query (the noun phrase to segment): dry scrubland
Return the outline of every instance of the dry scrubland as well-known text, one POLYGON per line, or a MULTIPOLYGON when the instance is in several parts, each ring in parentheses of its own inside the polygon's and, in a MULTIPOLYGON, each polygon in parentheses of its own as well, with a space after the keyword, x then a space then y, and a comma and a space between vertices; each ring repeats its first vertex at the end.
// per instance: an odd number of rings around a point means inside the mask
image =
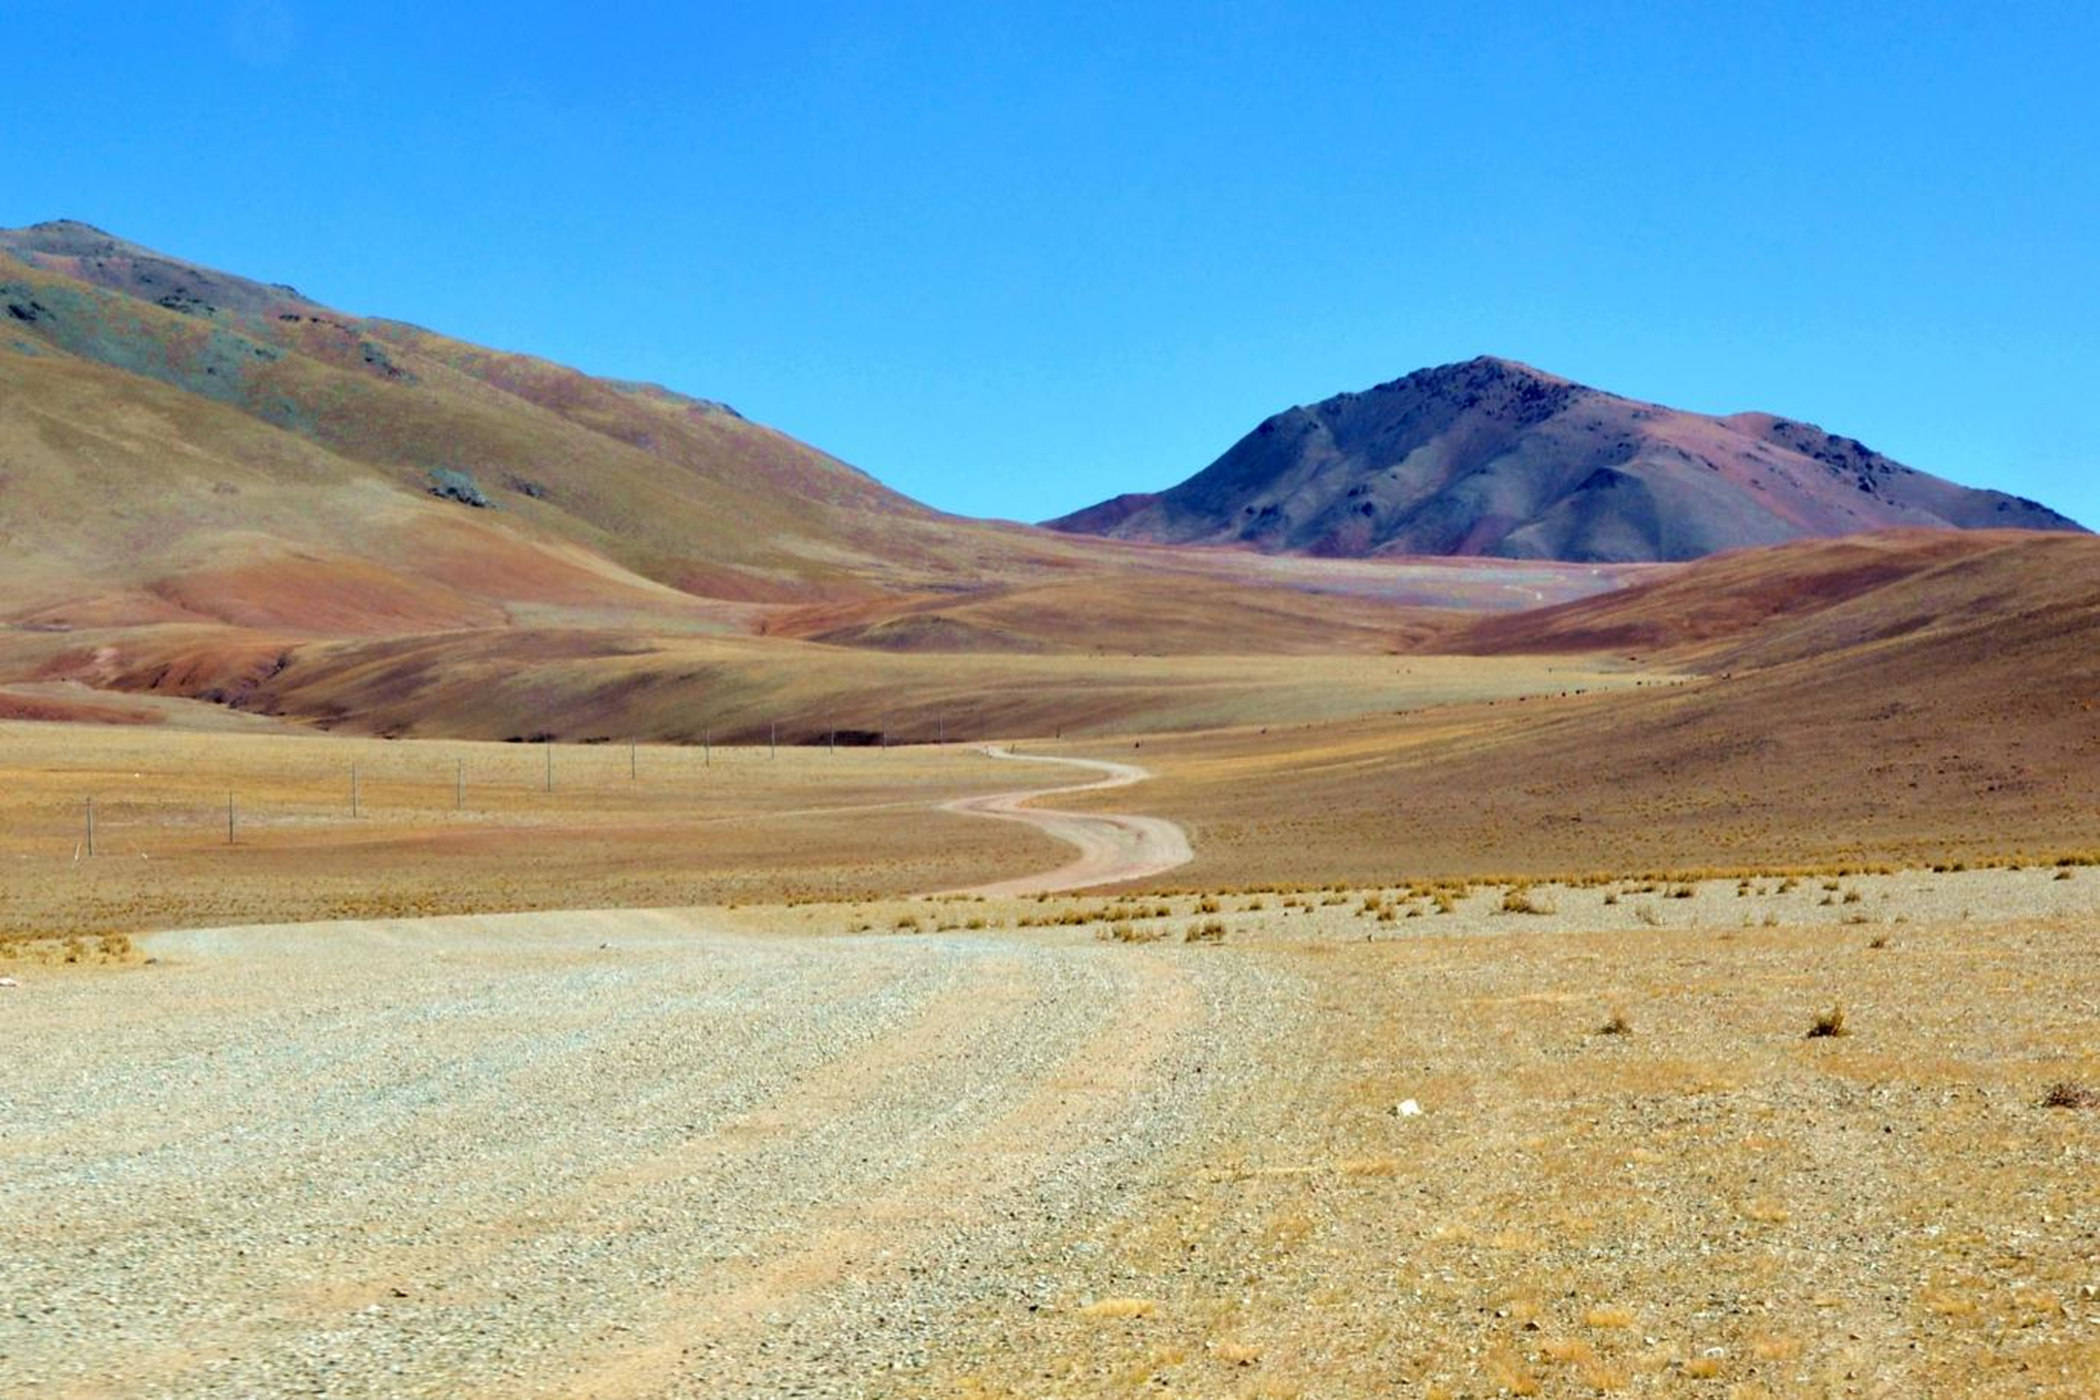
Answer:
POLYGON ((632 758, 626 745, 553 746, 554 791, 545 789, 550 746, 426 741, 404 744, 287 734, 194 734, 155 729, 0 724, 0 871, 0 957, 98 956, 104 934, 277 919, 380 917, 536 908, 640 907, 957 886, 1059 861, 1063 847, 1025 827, 943 815, 933 807, 958 793, 1002 791, 1016 784, 1012 768, 965 746, 864 749, 757 748, 641 747, 632 758), (94 798, 97 856, 85 856, 85 799, 94 798), (227 844, 227 794, 235 796, 235 842, 227 844), (358 815, 351 815, 351 765, 357 767, 358 815))
POLYGON ((1669 884, 1433 885, 995 900, 962 897, 171 934, 148 942, 159 963, 120 970, 29 968, 1 1008, 43 1051, 0 1067, 0 1095, 13 1105, 0 1223, 27 1247, 1 1257, 0 1373, 22 1394, 1250 1396, 2087 1394, 2100 1359, 2100 1105, 2100 949, 2100 871, 2066 867, 1669 884))
MULTIPOLYGON (((898 894, 971 885, 1057 864, 1064 847, 1026 828, 936 812, 945 799, 1030 785, 1036 779, 959 742, 863 747, 883 721, 873 699, 858 708, 878 717, 832 751, 807 717, 783 726, 776 759, 763 741, 751 745, 642 744, 631 779, 628 746, 617 743, 520 744, 326 737, 215 707, 155 696, 106 697, 151 719, 149 724, 0 723, 0 941, 99 935, 232 922, 589 907, 651 907, 849 894, 898 894), (96 800, 98 856, 84 858, 86 799, 96 800), (227 795, 236 801, 235 844, 226 843, 227 795), (359 814, 350 814, 351 765, 359 770, 359 814), (455 808, 459 767, 464 764, 466 802, 455 808), (556 781, 548 793, 544 768, 551 747, 556 781)), ((1420 707, 1562 687, 1625 688, 1642 680, 1624 669, 1546 658, 990 658, 958 679, 948 658, 843 655, 871 668, 870 695, 893 683, 914 694, 981 683, 977 697, 1089 691, 1097 708, 1143 707, 1193 723, 1266 712, 1308 716, 1372 707, 1420 707)), ((782 660, 776 697, 783 713, 806 716, 816 706, 804 686, 837 683, 837 674, 782 660)), ((18 699, 79 704, 76 687, 28 687, 18 699)), ((486 705, 497 678, 460 685, 461 702, 486 705)), ((945 732, 958 740, 974 715, 958 700, 945 732)))
POLYGON ((1673 1393, 1692 1395, 2089 1395, 2100 1361, 2100 1113, 2068 1106, 2100 1081, 2100 956, 2092 940, 2093 878, 2044 870, 1755 883, 1648 889, 1643 881, 1580 889, 1503 887, 1461 896, 1452 915, 1394 889, 1222 898, 1224 948, 1105 946, 1104 956, 1241 957, 1290 974, 1303 988, 1259 1092, 1230 1106, 1227 1128, 1161 1173, 1136 1203, 1087 1233, 1086 1266, 1051 1289, 1038 1310, 986 1309, 960 1330, 942 1381, 970 1395, 1219 1394, 1259 1396, 1673 1393), (1843 1034, 1810 1035, 1837 1008, 1843 1034))

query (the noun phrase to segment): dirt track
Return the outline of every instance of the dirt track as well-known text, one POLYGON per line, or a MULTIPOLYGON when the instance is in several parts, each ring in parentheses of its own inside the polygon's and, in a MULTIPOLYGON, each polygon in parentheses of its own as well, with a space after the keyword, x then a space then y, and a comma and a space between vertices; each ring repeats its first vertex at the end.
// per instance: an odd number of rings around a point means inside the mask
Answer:
POLYGON ((943 811, 1028 823, 1080 850, 1079 859, 1052 871, 981 885, 960 893, 1002 897, 1069 891, 1146 878, 1190 862, 1193 854, 1185 832, 1177 823, 1161 818, 1110 813, 1071 813, 1029 805, 1042 798, 1125 787, 1145 780, 1151 774, 1134 765, 1081 758, 1016 754, 1005 748, 989 747, 984 752, 1006 760, 1067 765, 1104 773, 1098 781, 1051 789, 968 797, 943 804, 943 811))
POLYGON ((747 938, 710 932, 695 915, 607 912, 200 931, 153 939, 161 965, 118 976, 50 976, 6 995, 11 1037, 40 1051, 1 1062, 0 1289, 15 1311, 0 1327, 0 1393, 11 1395, 739 1395, 912 1393, 892 1375, 915 1366, 948 1315, 1020 1293, 1047 1298, 1067 1269, 1073 1226, 1110 1217, 1168 1170, 1287 1013, 1279 979, 1211 951, 1133 960, 1088 944, 964 938, 747 938))

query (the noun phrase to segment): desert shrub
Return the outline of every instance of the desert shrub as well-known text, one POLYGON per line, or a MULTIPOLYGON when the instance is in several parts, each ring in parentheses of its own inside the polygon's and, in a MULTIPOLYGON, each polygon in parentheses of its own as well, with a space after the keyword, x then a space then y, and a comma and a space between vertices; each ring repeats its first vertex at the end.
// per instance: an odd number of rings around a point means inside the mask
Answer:
POLYGON ((1829 1009, 1819 1014, 1813 1021, 1806 1038, 1831 1038, 1844 1036, 1850 1033, 1846 1023, 1846 1014, 1841 1004, 1834 1004, 1829 1009))
POLYGON ((1541 915, 1554 913, 1553 905, 1535 899, 1528 887, 1518 886, 1505 891, 1500 905, 1501 911, 1507 913, 1541 915))
POLYGON ((1116 922, 1095 936, 1099 938, 1122 943, 1145 943, 1159 940, 1163 935, 1161 931, 1153 928, 1142 928, 1127 922, 1116 922))
POLYGON ((2064 1109, 2085 1109, 2100 1108, 2100 1092, 2089 1087, 2072 1081, 2059 1081, 2049 1087, 2040 1101, 2042 1107, 2064 1109))
POLYGON ((1211 919, 1200 925, 1191 924, 1184 933, 1183 938, 1184 943, 1218 943, 1223 941, 1227 930, 1225 925, 1221 920, 1211 919))
POLYGON ((1604 1023, 1598 1027, 1596 1034, 1606 1036, 1626 1036, 1632 1033, 1633 1027, 1623 1011, 1615 1009, 1604 1023))

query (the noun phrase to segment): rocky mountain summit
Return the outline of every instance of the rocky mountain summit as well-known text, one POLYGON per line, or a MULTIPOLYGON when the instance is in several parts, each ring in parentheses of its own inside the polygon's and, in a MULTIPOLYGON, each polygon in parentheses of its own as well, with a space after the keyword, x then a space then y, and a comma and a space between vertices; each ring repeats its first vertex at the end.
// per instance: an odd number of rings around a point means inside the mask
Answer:
POLYGON ((2080 530, 2078 524, 2040 504, 2000 492, 1964 487, 1893 461, 1855 440, 1761 412, 1714 418, 1627 399, 1503 359, 1482 356, 1275 414, 1196 475, 1163 493, 1120 496, 1047 523, 1058 530, 1164 543, 1240 544, 1266 551, 1338 556, 1424 554, 1624 562, 1689 559, 1731 548, 1897 527, 2080 530))

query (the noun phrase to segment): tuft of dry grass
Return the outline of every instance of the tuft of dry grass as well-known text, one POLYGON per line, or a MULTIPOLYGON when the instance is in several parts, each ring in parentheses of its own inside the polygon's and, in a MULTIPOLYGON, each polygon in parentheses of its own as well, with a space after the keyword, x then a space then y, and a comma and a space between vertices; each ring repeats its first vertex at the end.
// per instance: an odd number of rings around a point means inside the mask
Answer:
POLYGON ((1537 915, 1549 915, 1555 912, 1554 905, 1536 898, 1529 887, 1519 885, 1511 888, 1504 893, 1500 905, 1501 911, 1505 913, 1537 915))
POLYGON ((2060 1081, 2051 1085, 2040 1100, 2040 1106, 2055 1109, 2087 1109, 2100 1108, 2100 1091, 2074 1081, 2060 1081))
POLYGON ((1615 1008, 1606 1021, 1597 1028, 1596 1034, 1603 1036, 1630 1036, 1633 1032, 1633 1026, 1623 1011, 1615 1008))
POLYGON ((1806 1034, 1806 1038, 1833 1038, 1849 1035, 1850 1031, 1846 1023, 1846 1014, 1842 1004, 1833 1004, 1829 1009, 1821 1013, 1815 1018, 1806 1034))

